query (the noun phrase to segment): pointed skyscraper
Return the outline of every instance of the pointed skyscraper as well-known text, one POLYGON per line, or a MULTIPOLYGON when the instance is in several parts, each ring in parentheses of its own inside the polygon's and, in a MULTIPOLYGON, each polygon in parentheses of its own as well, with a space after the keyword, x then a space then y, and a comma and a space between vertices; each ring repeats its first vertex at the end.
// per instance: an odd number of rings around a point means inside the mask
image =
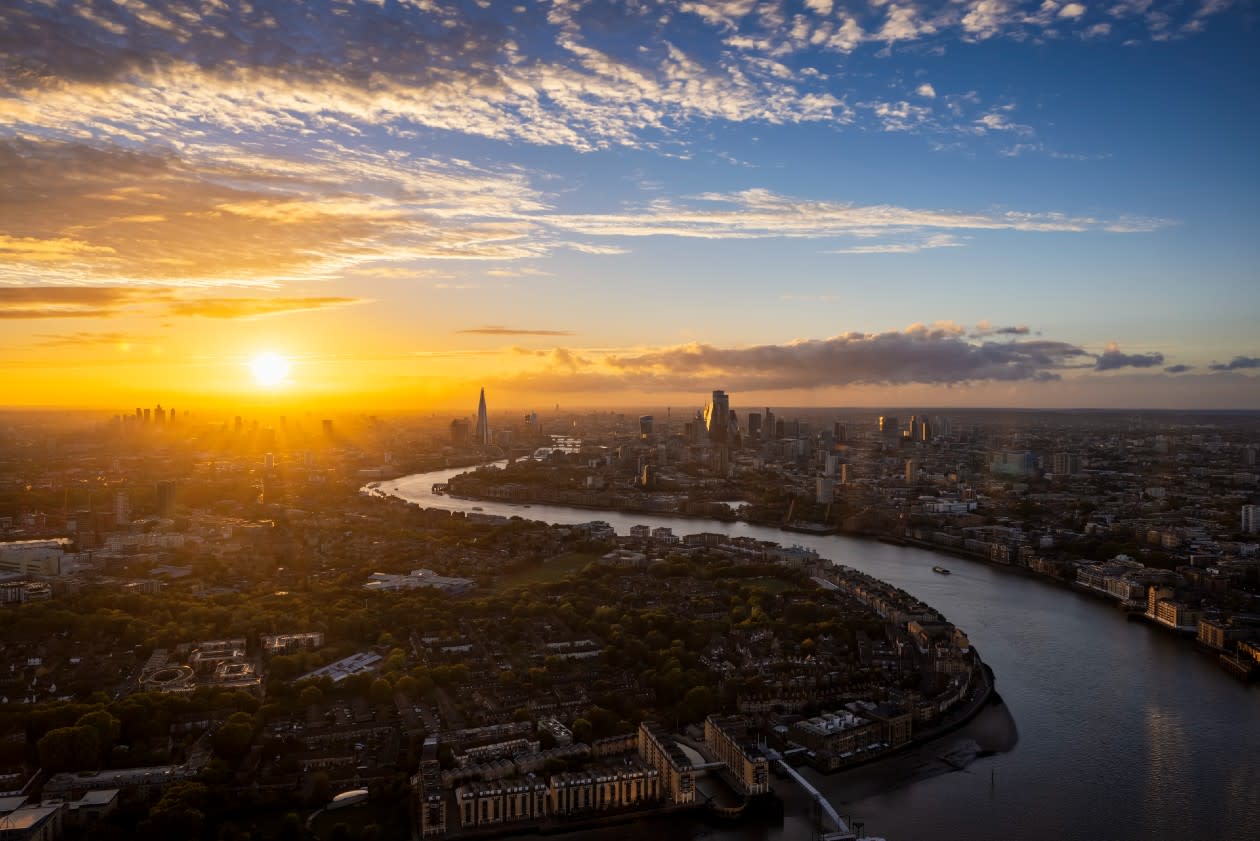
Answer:
POLYGON ((489 425, 484 389, 484 386, 480 392, 475 433, 475 440, 478 445, 487 445, 491 443, 491 435, 489 425))

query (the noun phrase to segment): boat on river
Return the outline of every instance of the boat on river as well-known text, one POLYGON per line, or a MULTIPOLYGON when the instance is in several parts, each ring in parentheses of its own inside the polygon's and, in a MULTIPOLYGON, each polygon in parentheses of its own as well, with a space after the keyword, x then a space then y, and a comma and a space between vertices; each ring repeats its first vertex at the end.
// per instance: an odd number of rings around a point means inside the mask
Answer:
POLYGON ((949 575, 952 573, 949 569, 939 566, 935 566, 931 569, 936 573, 944 575, 949 575))

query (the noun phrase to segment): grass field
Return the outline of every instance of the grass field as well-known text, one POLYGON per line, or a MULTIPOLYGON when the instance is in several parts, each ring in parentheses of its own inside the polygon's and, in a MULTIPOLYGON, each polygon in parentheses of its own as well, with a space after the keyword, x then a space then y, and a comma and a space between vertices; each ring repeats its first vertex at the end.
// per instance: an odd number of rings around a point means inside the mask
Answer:
POLYGON ((497 581, 491 589, 495 592, 502 592, 534 584, 556 581, 566 577, 599 558, 598 553, 567 552, 547 559, 540 565, 506 575, 497 581))

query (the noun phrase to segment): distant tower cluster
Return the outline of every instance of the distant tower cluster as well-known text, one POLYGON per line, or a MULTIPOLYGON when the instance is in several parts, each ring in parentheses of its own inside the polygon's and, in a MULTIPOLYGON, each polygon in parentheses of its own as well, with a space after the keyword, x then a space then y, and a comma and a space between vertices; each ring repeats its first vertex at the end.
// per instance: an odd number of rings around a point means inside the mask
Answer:
POLYGON ((486 446, 492 443, 491 432, 488 420, 488 415, 484 387, 480 392, 475 431, 475 443, 480 446, 486 446))

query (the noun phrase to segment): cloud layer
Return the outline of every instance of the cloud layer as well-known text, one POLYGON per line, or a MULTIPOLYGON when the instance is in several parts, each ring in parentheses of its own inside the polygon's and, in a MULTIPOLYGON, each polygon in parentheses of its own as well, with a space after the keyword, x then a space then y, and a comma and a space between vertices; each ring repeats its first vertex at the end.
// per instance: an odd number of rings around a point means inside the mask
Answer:
MULTIPOLYGON (((0 283, 153 284, 268 286, 332 278, 373 266, 383 269, 436 260, 521 261, 565 249, 614 258, 627 250, 619 241, 654 236, 700 239, 856 239, 833 254, 903 254, 964 245, 963 232, 994 231, 1033 233, 1129 233, 1155 230, 1170 224, 1167 220, 1081 216, 1055 212, 973 211, 856 204, 786 196, 764 189, 702 194, 689 200, 662 200, 613 212, 560 213, 527 175, 513 168, 486 169, 461 161, 442 161, 321 144, 299 160, 212 146, 188 147, 183 153, 134 151, 120 146, 14 139, 0 144, 0 283)), ((539 274, 537 268, 491 269, 497 276, 539 274)))
POLYGON ((10 0, 0 34, 0 125, 117 140, 204 135, 207 128, 271 133, 375 126, 407 131, 422 128, 583 150, 677 142, 681 127, 703 121, 862 124, 898 131, 925 129, 962 135, 1023 130, 1002 112, 923 82, 874 100, 856 96, 839 74, 824 72, 840 55, 999 39, 1041 41, 1067 37, 1165 40, 1192 35, 1231 3, 1225 0, 1185 4, 1163 0, 1123 0, 1100 6, 1042 0, 909 0, 853 5, 814 0, 803 5, 745 0, 619 3, 584 0, 546 4, 348 0, 307 0, 301 3, 230 0, 135 0, 125 3, 78 0, 10 0))

